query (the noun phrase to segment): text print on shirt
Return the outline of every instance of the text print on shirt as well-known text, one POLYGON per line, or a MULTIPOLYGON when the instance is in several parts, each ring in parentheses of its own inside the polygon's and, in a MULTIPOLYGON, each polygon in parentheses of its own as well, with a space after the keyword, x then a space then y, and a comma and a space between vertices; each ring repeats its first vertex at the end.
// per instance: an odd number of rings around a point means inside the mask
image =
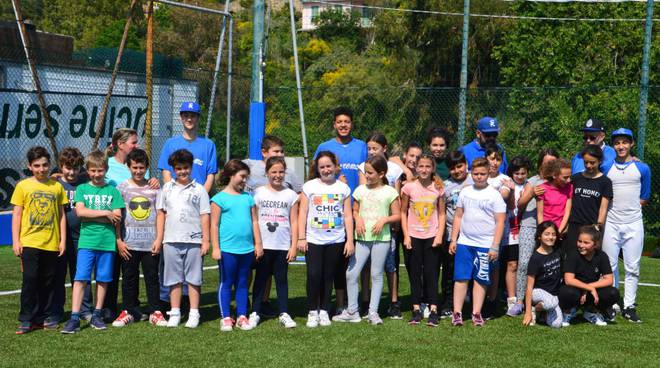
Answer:
POLYGON ((113 197, 112 195, 100 195, 84 194, 84 199, 86 203, 86 207, 92 209, 111 208, 112 201, 113 197))
POLYGON ((322 195, 313 195, 311 202, 315 208, 317 215, 312 220, 311 227, 318 229, 323 229, 330 230, 335 228, 341 226, 343 222, 341 210, 343 205, 343 195, 337 194, 324 194, 322 195))

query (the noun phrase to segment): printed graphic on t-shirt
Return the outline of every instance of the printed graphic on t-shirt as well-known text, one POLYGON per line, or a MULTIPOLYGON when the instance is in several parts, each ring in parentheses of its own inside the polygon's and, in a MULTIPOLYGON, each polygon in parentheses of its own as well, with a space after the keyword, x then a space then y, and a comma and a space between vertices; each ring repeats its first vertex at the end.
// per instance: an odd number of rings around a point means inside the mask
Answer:
POLYGON ((35 191, 30 196, 29 215, 30 225, 35 226, 52 226, 55 216, 55 208, 54 203, 56 203, 56 198, 53 193, 40 191, 35 191))
POLYGON ((112 204, 113 196, 111 195, 104 195, 84 194, 84 199, 85 207, 90 209, 97 210, 108 210, 112 208, 112 204))
POLYGON ((473 261, 473 265, 477 270, 477 278, 483 280, 489 280, 489 268, 488 266, 490 261, 487 253, 481 252, 476 252, 477 256, 473 261))
POLYGON ((128 207, 129 211, 128 211, 132 218, 138 221, 143 221, 149 218, 152 210, 151 205, 151 201, 147 198, 143 196, 136 196, 130 199, 128 207))
POLYGON ((432 196, 422 196, 417 198, 416 198, 412 205, 413 212, 415 216, 419 221, 420 224, 423 229, 419 230, 427 230, 429 227, 429 220, 430 220, 435 208, 435 202, 438 197, 432 196))
MULTIPOLYGON (((183 200, 189 203, 189 204, 185 209, 181 211, 178 221, 183 224, 194 224, 195 226, 199 226, 199 213, 195 209, 199 208, 200 202, 200 197, 198 194, 189 192, 182 195, 187 196, 187 198, 183 200)), ((202 231, 190 233, 190 239, 202 239, 202 231)))
POLYGON ((264 200, 260 202, 260 220, 265 222, 267 228, 270 233, 275 233, 281 226, 281 224, 289 222, 288 212, 289 214, 288 203, 283 201, 271 200, 264 200))
POLYGON ((317 229, 331 230, 343 225, 342 211, 343 201, 342 195, 338 194, 325 194, 321 195, 312 195, 311 202, 316 212, 316 216, 312 217, 311 227, 317 229))

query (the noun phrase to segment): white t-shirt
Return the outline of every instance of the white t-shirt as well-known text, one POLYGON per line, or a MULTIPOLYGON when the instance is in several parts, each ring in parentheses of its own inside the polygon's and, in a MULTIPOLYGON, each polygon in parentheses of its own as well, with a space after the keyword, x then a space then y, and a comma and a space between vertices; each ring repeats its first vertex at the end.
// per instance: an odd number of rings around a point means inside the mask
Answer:
POLYGON ((298 200, 298 196, 293 190, 286 188, 280 191, 273 191, 266 186, 262 186, 256 189, 254 196, 254 201, 257 208, 260 232, 264 249, 275 250, 288 250, 291 244, 291 232, 290 215, 291 209, 298 200))
MULTIPOLYGON (((242 161, 247 164, 250 169, 250 175, 247 180, 245 191, 254 196, 255 192, 257 188, 268 184, 268 179, 265 170, 265 162, 262 160, 257 160, 247 159, 242 161)), ((297 193, 300 193, 302 189, 302 182, 291 168, 287 168, 285 171, 284 185, 297 193)))
POLYGON ((511 179, 510 177, 504 174, 500 173, 498 176, 494 177, 490 177, 487 179, 487 183, 492 187, 498 191, 502 190, 500 189, 505 189, 506 191, 510 191, 510 187, 504 186, 504 182, 511 179))
POLYGON ((185 186, 178 184, 174 179, 164 185, 160 197, 157 199, 156 208, 166 212, 166 216, 163 243, 192 243, 201 244, 202 238, 201 215, 210 213, 210 201, 207 193, 203 186, 199 184, 194 180, 185 186))
POLYGON ((319 179, 314 179, 307 182, 303 185, 303 194, 308 198, 308 211, 306 225, 306 238, 309 243, 324 245, 324 244, 343 243, 346 239, 343 202, 346 198, 350 198, 351 192, 349 186, 338 180, 331 185, 325 184, 319 179))
POLYGON ((491 186, 477 190, 473 185, 465 188, 460 192, 456 207, 463 208, 463 215, 460 228, 459 244, 476 247, 489 248, 492 246, 496 227, 495 214, 497 213, 506 214, 506 205, 500 193, 491 186))
MULTIPOLYGON (((403 171, 400 166, 392 162, 389 161, 387 162, 388 168, 386 175, 386 178, 390 186, 394 187, 396 182, 403 173, 403 171)), ((360 172, 363 174, 366 172, 364 170, 365 164, 363 161, 358 167, 360 172)))

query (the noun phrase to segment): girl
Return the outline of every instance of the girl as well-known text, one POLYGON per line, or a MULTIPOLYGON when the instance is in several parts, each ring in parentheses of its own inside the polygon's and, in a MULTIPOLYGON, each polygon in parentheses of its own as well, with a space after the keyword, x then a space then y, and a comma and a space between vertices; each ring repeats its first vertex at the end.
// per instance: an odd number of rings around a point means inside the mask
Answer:
POLYGON ((526 305, 523 326, 535 325, 537 311, 547 311, 546 322, 552 328, 560 328, 562 324, 562 313, 559 304, 558 294, 561 283, 561 258, 558 250, 555 246, 558 234, 556 225, 551 221, 546 221, 538 225, 536 236, 537 248, 530 258, 527 271, 527 286, 525 299, 526 305))
POLYGON ((427 325, 432 327, 437 326, 439 317, 437 309, 438 301, 438 279, 440 252, 445 225, 445 208, 443 182, 435 175, 435 158, 430 155, 422 155, 417 164, 417 178, 405 184, 402 190, 401 220, 404 237, 404 245, 406 249, 411 250, 409 274, 412 297, 413 313, 409 323, 415 325, 421 322, 423 316, 420 306, 422 299, 422 285, 423 285, 430 309, 427 325))
POLYGON ((360 322, 361 318, 358 312, 358 278, 367 261, 371 258, 371 281, 372 285, 368 317, 368 322, 374 325, 382 324, 383 322, 378 313, 378 308, 382 290, 382 276, 387 258, 390 253, 391 245, 390 224, 400 222, 400 207, 397 190, 388 185, 386 176, 388 168, 386 159, 381 155, 376 155, 368 158, 364 167, 366 185, 360 185, 353 194, 355 200, 353 206, 353 215, 356 225, 356 233, 357 243, 355 253, 350 259, 346 273, 348 297, 348 308, 332 319, 339 322, 360 322))
MULTIPOLYGON (((388 159, 388 142, 385 136, 380 133, 376 132, 369 135, 366 140, 368 157, 372 157, 378 155, 384 156, 389 161, 386 161, 387 165, 387 172, 386 176, 387 184, 393 187, 395 187, 397 181, 404 171, 403 163, 398 160, 388 159)), ((359 184, 363 185, 367 183, 365 175, 365 163, 359 164, 359 184)))
POLYGON ((310 328, 320 326, 330 326, 331 322, 328 313, 333 282, 337 271, 343 269, 341 257, 349 257, 354 253, 353 234, 353 221, 351 208, 350 189, 347 185, 335 179, 340 170, 337 158, 331 151, 320 151, 314 161, 310 173, 311 179, 303 185, 303 192, 300 198, 300 203, 298 221, 299 234, 298 239, 298 249, 306 254, 307 276, 307 295, 309 310, 306 326, 310 328))
POLYGON ((253 198, 248 193, 244 192, 245 185, 250 172, 246 164, 233 158, 224 167, 219 180, 219 184, 227 186, 211 198, 211 224, 212 258, 218 261, 221 272, 221 278, 218 290, 218 297, 221 316, 221 331, 231 331, 233 327, 233 321, 230 315, 230 307, 232 288, 235 288, 236 309, 238 316, 236 326, 243 330, 249 330, 253 328, 247 317, 248 293, 248 278, 254 257, 258 260, 263 256, 263 250, 259 228, 257 212, 253 198), (251 219, 252 227, 245 227, 246 219, 251 219))
POLYGON ((286 328, 295 328, 296 324, 288 313, 288 296, 287 263, 295 260, 297 251, 296 246, 298 206, 298 196, 295 191, 286 187, 284 181, 286 169, 286 164, 284 158, 275 156, 267 159, 265 169, 268 180, 268 185, 259 187, 255 190, 254 199, 258 213, 260 234, 263 242, 264 253, 262 261, 257 262, 253 290, 253 312, 250 316, 250 323, 254 328, 259 323, 263 296, 268 282, 273 274, 275 278, 279 310, 279 323, 286 328))
POLYGON ((602 227, 605 222, 609 204, 613 196, 613 192, 612 181, 600 171, 600 165, 603 159, 603 151, 598 145, 588 145, 582 150, 581 155, 583 159, 585 170, 572 176, 571 179, 573 190, 573 197, 570 215, 568 222, 568 230, 564 242, 563 248, 565 252, 575 252, 578 232, 581 226, 591 224, 598 224, 602 227))
POLYGON ((600 248, 601 240, 601 233, 598 225, 587 225, 580 228, 578 233, 577 252, 569 254, 563 266, 565 285, 560 288, 559 295, 559 300, 563 315, 562 325, 566 327, 570 325, 570 321, 575 316, 577 306, 583 306, 583 317, 589 322, 598 326, 603 326, 607 325, 601 313, 605 311, 620 300, 619 290, 613 287, 613 277, 608 257, 600 248))
POLYGON ((560 237, 563 237, 567 229, 568 219, 571 212, 572 200, 572 187, 570 183, 571 173, 571 167, 570 163, 562 159, 557 159, 548 163, 542 171, 547 182, 540 185, 544 192, 537 197, 537 223, 539 224, 547 220, 553 221, 557 225, 560 237))

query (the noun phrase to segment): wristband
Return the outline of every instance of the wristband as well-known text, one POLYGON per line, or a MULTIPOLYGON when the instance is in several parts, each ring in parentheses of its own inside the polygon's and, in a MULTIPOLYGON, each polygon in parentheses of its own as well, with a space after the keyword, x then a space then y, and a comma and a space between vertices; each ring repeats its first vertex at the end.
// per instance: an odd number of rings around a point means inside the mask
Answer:
POLYGON ((306 240, 306 238, 298 238, 299 242, 301 240, 306 240))

